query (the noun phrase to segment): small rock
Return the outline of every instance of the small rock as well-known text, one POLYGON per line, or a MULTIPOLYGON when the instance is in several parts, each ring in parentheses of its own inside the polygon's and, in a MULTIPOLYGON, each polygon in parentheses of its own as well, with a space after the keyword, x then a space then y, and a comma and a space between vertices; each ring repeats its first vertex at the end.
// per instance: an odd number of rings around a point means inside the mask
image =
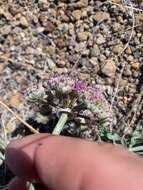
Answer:
POLYGON ((95 57, 93 57, 88 61, 94 66, 95 66, 99 64, 98 61, 99 60, 95 57))
POLYGON ((22 100, 23 100, 22 94, 21 94, 17 92, 18 93, 16 93, 10 98, 9 103, 10 106, 17 109, 20 108, 21 104, 22 104, 22 100))
POLYGON ((101 71, 104 75, 108 77, 113 78, 115 77, 116 69, 115 63, 112 59, 108 59, 105 63, 106 64, 102 67, 101 71))
POLYGON ((131 62, 131 67, 135 70, 139 70, 140 66, 140 63, 138 62, 131 62))
POLYGON ((118 16, 117 19, 117 21, 121 24, 125 23, 124 22, 123 17, 122 16, 118 16))
POLYGON ((127 55, 127 59, 129 62, 133 62, 134 58, 132 55, 127 55))
POLYGON ((90 50, 90 55, 91 57, 95 57, 99 55, 100 54, 100 50, 97 45, 93 45, 95 46, 91 49, 90 50))
POLYGON ((47 24, 47 20, 48 18, 46 14, 42 13, 39 15, 39 20, 41 25, 45 27, 47 24))
POLYGON ((18 5, 15 4, 10 4, 9 8, 9 12, 14 16, 20 12, 20 8, 16 6, 18 5))
POLYGON ((98 34, 98 36, 96 40, 96 43, 99 45, 105 43, 106 41, 102 34, 98 34))
POLYGON ((131 70, 130 65, 126 65, 125 69, 123 73, 125 77, 130 77, 132 74, 131 70))
POLYGON ((45 28, 43 27, 37 27, 36 32, 38 33, 42 33, 43 32, 45 28))
POLYGON ((82 11, 81 17, 84 18, 86 18, 88 16, 87 13, 87 9, 85 7, 82 11))
POLYGON ((27 28, 29 25, 28 20, 25 18, 27 17, 21 16, 19 21, 21 26, 25 28, 27 28))
POLYGON ((102 22, 106 20, 111 20, 110 15, 109 13, 101 11, 99 11, 95 14, 94 18, 96 21, 97 22, 102 22))
POLYGON ((66 14, 61 14, 61 21, 65 22, 69 22, 70 19, 69 18, 66 14))
POLYGON ((96 57, 92 57, 89 61, 89 62, 94 68, 94 73, 97 73, 98 72, 100 68, 99 69, 99 64, 97 58, 96 57))
POLYGON ((115 32, 119 32, 119 30, 121 27, 122 26, 118 23, 116 21, 113 25, 113 31, 115 32))
POLYGON ((44 31, 50 33, 51 33, 55 30, 55 26, 51 21, 47 21, 44 31))
POLYGON ((74 10, 72 14, 75 19, 76 20, 78 20, 76 21, 80 20, 81 16, 81 10, 75 10, 75 12, 74 10))
POLYGON ((0 34, 4 35, 4 36, 9 34, 11 31, 11 26, 10 25, 6 25, 2 27, 1 26, 0 33, 0 34))
POLYGON ((56 44, 59 49, 63 49, 66 45, 66 44, 63 38, 59 38, 58 40, 57 38, 56 44))
POLYGON ((87 66, 89 62, 88 58, 81 58, 80 60, 80 64, 83 66, 87 66))
POLYGON ((2 73, 5 67, 5 64, 1 63, 0 64, 0 75, 2 73))
POLYGON ((56 68, 55 67, 54 72, 60 75, 61 74, 68 73, 68 72, 67 68, 63 67, 65 68, 56 68))
POLYGON ((37 16, 36 15, 32 15, 31 18, 31 19, 33 23, 34 24, 38 24, 39 21, 37 16))
POLYGON ((49 69, 52 70, 56 67, 56 65, 53 61, 52 59, 48 58, 47 57, 47 61, 49 69))
POLYGON ((38 3, 40 3, 47 4, 47 0, 39 0, 38 3))
POLYGON ((79 79, 82 80, 88 80, 90 77, 90 75, 86 73, 79 73, 79 79))
POLYGON ((35 53, 35 49, 34 49, 31 47, 27 47, 26 51, 25 52, 25 53, 31 55, 29 54, 33 55, 38 52, 36 51, 35 53))
POLYGON ((121 53, 122 49, 123 49, 121 45, 119 44, 117 45, 115 45, 112 50, 115 54, 117 54, 121 53))
POLYGON ((137 79, 139 76, 139 75, 138 71, 134 71, 132 76, 137 79))
POLYGON ((40 10, 43 11, 47 11, 48 7, 48 1, 46 0, 39 0, 38 2, 40 10))
MULTIPOLYGON (((122 79, 121 80, 119 85, 120 87, 124 87, 128 84, 128 80, 122 79)), ((118 78, 117 78, 115 86, 117 86, 118 80, 118 78)))
POLYGON ((103 54, 100 54, 99 57, 100 62, 103 63, 105 62, 106 58, 107 57, 103 54))
POLYGON ((47 54, 48 53, 51 57, 52 56, 55 54, 55 49, 56 51, 55 47, 51 46, 47 46, 45 50, 47 54))
POLYGON ((60 60, 57 62, 57 66, 61 68, 65 67, 66 64, 64 60, 60 60))
POLYGON ((75 64, 76 62, 79 57, 79 55, 77 54, 73 55, 69 55, 68 57, 68 61, 72 64, 75 64))
POLYGON ((83 8, 88 6, 88 0, 81 0, 75 3, 73 3, 72 2, 71 7, 78 8, 83 8))
POLYGON ((132 51, 130 47, 129 46, 126 50, 126 53, 130 55, 132 54, 132 51))
POLYGON ((105 84, 108 85, 112 85, 114 81, 113 82, 112 78, 107 77, 105 80, 105 84))
POLYGON ((87 41, 89 34, 88 32, 79 32, 78 34, 77 32, 77 37, 78 41, 87 41))

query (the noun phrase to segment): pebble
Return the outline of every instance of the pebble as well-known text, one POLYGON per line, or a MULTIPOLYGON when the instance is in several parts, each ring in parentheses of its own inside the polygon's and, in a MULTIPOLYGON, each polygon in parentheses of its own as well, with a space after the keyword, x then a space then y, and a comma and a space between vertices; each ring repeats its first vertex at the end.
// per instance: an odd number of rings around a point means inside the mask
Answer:
POLYGON ((44 31, 50 33, 51 33, 55 30, 55 26, 51 21, 47 21, 45 28, 44 26, 44 31))
POLYGON ((27 18, 23 16, 21 16, 19 22, 22 27, 27 28, 29 25, 27 18))
POLYGON ((98 65, 99 67, 98 59, 96 57, 92 57, 89 61, 93 66, 97 66, 98 65))
POLYGON ((102 34, 98 34, 98 36, 96 40, 96 42, 99 46, 100 45, 106 42, 106 41, 102 34))
POLYGON ((78 41, 87 41, 89 34, 88 32, 79 32, 78 34, 77 32, 77 37, 78 41))
POLYGON ((122 49, 123 49, 121 45, 119 44, 115 45, 112 49, 112 51, 116 54, 117 54, 121 53, 122 49))
POLYGON ((48 46, 45 48, 45 52, 49 54, 51 56, 55 54, 56 48, 52 46, 48 46))
POLYGON ((19 109, 22 103, 23 97, 22 99, 22 94, 21 94, 18 92, 16 93, 11 97, 9 101, 9 105, 13 108, 19 109))
POLYGON ((113 31, 115 32, 119 32, 119 30, 121 27, 121 25, 117 22, 113 24, 113 31))
POLYGON ((0 64, 0 75, 2 73, 5 67, 5 64, 1 63, 0 64))
POLYGON ((106 64, 102 67, 101 72, 106 76, 112 78, 114 78, 116 73, 116 68, 115 63, 112 59, 108 59, 105 63, 106 64))
POLYGON ((63 38, 59 38, 58 40, 57 38, 56 44, 59 49, 63 49, 66 45, 66 44, 63 38))
POLYGON ((126 65, 125 69, 123 73, 125 77, 130 77, 132 74, 131 70, 130 65, 126 65))
POLYGON ((88 0, 79 0, 78 2, 74 3, 71 4, 71 7, 79 8, 83 8, 88 6, 88 0))
POLYGON ((66 14, 61 14, 61 20, 64 22, 69 22, 70 19, 69 18, 66 14))
POLYGON ((6 36, 4 35, 8 35, 11 31, 11 26, 10 25, 6 25, 2 27, 1 26, 0 33, 0 34, 6 36))
POLYGON ((131 67, 135 70, 139 70, 140 66, 140 63, 138 62, 131 62, 131 67))
POLYGON ((72 14, 75 19, 76 21, 77 19, 77 21, 81 19, 81 12, 82 14, 81 10, 75 10, 75 12, 74 10, 72 14))
POLYGON ((132 50, 129 46, 126 50, 126 52, 129 56, 130 55, 132 54, 132 50))
POLYGON ((64 60, 60 60, 57 62, 57 66, 61 68, 65 67, 66 64, 64 60))
POLYGON ((48 58, 47 57, 47 61, 49 69, 51 70, 55 69, 56 65, 53 61, 52 59, 48 58))
POLYGON ((45 32, 44 31, 45 28, 44 27, 40 27, 40 26, 36 28, 36 32, 39 33, 45 32))
POLYGON ((111 14, 101 11, 99 11, 95 14, 94 19, 96 22, 102 22, 106 20, 111 20, 110 15, 111 14))
POLYGON ((98 46, 97 47, 96 43, 92 49, 90 49, 90 55, 91 57, 95 57, 99 55, 100 54, 100 50, 98 46))
POLYGON ((94 68, 94 74, 96 74, 100 69, 98 61, 96 57, 92 57, 89 61, 89 62, 94 68))
POLYGON ((80 60, 80 64, 83 66, 87 66, 89 62, 88 58, 81 58, 80 60))

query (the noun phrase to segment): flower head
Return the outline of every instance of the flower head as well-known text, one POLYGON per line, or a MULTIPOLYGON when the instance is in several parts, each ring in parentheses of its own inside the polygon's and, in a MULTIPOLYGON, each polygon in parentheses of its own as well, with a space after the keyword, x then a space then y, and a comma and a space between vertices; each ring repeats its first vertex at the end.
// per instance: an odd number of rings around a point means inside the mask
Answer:
POLYGON ((92 86, 87 84, 85 81, 77 79, 76 77, 75 79, 72 77, 67 75, 63 75, 57 76, 58 75, 54 75, 50 77, 48 82, 52 90, 56 90, 62 92, 60 93, 68 94, 72 92, 76 92, 80 100, 82 99, 83 102, 86 106, 95 116, 96 117, 100 119, 106 118, 110 121, 112 118, 112 112, 109 112, 110 105, 106 99, 103 92, 102 88, 98 85, 92 86))
POLYGON ((110 121, 111 120, 113 115, 112 111, 110 112, 109 113, 110 108, 110 104, 109 103, 106 99, 103 92, 102 88, 98 85, 97 85, 93 87, 89 86, 86 91, 85 90, 83 94, 84 98, 84 101, 86 105, 97 117, 101 119, 102 118, 106 118, 110 121))
POLYGON ((62 93, 69 93, 73 91, 77 92, 81 92, 84 91, 84 90, 86 87, 85 81, 77 80, 67 75, 59 75, 61 76, 53 75, 55 76, 51 76, 48 81, 48 82, 50 86, 53 90, 56 90, 62 93))

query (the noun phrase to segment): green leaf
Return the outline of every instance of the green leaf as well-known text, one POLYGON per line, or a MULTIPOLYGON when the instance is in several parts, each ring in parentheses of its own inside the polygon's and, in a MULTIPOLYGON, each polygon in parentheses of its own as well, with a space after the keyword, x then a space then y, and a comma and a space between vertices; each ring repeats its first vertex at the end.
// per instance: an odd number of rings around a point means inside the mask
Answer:
POLYGON ((113 141, 114 145, 115 144, 120 141, 121 141, 121 140, 120 136, 116 133, 112 134, 113 133, 107 133, 107 138, 112 141, 113 141))

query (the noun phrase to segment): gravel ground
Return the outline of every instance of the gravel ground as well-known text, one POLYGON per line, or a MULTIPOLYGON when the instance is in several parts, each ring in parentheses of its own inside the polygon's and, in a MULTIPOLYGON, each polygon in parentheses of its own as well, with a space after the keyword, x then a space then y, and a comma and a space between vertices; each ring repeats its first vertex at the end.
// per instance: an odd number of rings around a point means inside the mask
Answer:
MULTIPOLYGON (((131 135, 136 127, 143 121, 143 105, 142 101, 143 97, 143 35, 143 4, 142 0, 132 0, 132 7, 129 1, 112 0, 112 2, 103 0, 99 1, 89 0, 62 0, 58 1, 50 0, 1 0, 0 3, 0 100, 5 103, 16 112, 20 114, 22 118, 27 119, 30 117, 30 105, 25 105, 25 93, 35 87, 46 83, 50 73, 77 75, 80 80, 84 80, 93 85, 97 84, 103 87, 106 97, 113 107, 117 122, 115 127, 119 133, 122 131, 122 135, 131 135)), ((11 134, 17 123, 12 115, 7 112, 3 107, 0 107, 1 122, 1 126, 0 130, 3 131, 3 126, 6 127, 7 134, 11 134)), ((80 135, 85 138, 95 139, 95 134, 89 131, 80 135)), ((140 133, 142 134, 143 130, 142 127, 140 133)))

